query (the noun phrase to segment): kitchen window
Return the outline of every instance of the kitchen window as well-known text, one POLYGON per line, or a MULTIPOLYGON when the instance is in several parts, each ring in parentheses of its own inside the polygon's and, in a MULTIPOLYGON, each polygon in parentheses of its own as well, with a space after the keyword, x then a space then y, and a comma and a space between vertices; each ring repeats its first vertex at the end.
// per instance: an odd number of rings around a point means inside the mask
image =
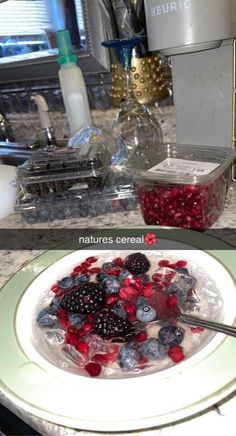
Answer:
POLYGON ((69 27, 73 45, 77 49, 86 47, 85 30, 81 0, 8 0, 0 4, 0 64, 41 57, 53 55, 57 54, 55 31, 69 27))

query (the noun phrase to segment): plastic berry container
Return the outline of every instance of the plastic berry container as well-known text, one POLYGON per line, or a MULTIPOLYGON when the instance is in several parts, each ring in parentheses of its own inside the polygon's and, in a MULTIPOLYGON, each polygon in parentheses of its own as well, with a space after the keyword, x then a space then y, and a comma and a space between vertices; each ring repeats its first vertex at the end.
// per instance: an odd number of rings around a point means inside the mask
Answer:
POLYGON ((21 191, 16 199, 15 212, 20 214, 25 221, 32 224, 67 219, 78 219, 89 217, 95 217, 109 213, 122 212, 129 210, 133 210, 137 208, 138 204, 135 191, 133 185, 122 185, 120 186, 106 187, 100 190, 96 189, 90 190, 86 189, 74 190, 63 192, 50 193, 42 196, 34 195, 21 191))
POLYGON ((30 158, 22 165, 18 167, 17 177, 18 183, 25 191, 33 195, 43 196, 50 193, 66 191, 75 187, 88 188, 102 188, 104 180, 107 173, 111 157, 111 155, 105 146, 103 147, 99 144, 93 144, 88 154, 81 156, 81 151, 77 148, 64 147, 60 148, 48 148, 34 152, 30 158))
POLYGON ((159 144, 153 156, 146 156, 146 160, 142 162, 137 159, 132 170, 137 194, 143 217, 146 224, 163 226, 178 227, 202 231, 211 227, 219 218, 224 208, 230 173, 230 167, 236 156, 236 151, 229 148, 219 147, 192 146, 171 144, 159 144))

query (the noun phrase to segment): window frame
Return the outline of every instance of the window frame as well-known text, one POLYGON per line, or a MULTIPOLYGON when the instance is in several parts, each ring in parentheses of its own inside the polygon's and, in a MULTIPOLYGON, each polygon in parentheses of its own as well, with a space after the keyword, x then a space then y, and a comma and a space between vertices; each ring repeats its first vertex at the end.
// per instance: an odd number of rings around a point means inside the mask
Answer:
MULTIPOLYGON (((78 63, 84 74, 96 74, 106 72, 110 70, 110 62, 108 54, 105 48, 101 46, 101 42, 106 38, 106 30, 102 18, 100 9, 95 0, 81 0, 83 9, 86 36, 87 40, 86 41, 87 48, 81 48, 76 53, 78 56, 78 63)), ((56 56, 41 57, 43 58, 18 61, 0 64, 0 83, 12 83, 22 81, 30 81, 44 79, 58 78, 58 66, 56 56)))

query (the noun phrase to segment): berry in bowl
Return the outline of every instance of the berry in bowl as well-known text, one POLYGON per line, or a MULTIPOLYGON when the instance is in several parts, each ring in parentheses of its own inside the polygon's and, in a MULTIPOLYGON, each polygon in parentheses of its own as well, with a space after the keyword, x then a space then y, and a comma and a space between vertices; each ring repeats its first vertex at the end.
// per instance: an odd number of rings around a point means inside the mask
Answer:
POLYGON ((175 319, 175 314, 182 311, 199 315, 208 319, 231 322, 230 288, 232 284, 227 272, 215 259, 205 253, 193 250, 183 251, 161 251, 125 252, 97 251, 92 254, 82 250, 70 254, 47 269, 38 277, 24 295, 19 305, 16 321, 16 327, 18 339, 26 354, 41 365, 53 370, 56 368, 72 375, 113 379, 140 376, 172 369, 178 364, 193 363, 217 347, 222 338, 212 332, 184 325, 175 319), (223 301, 222 292, 226 285, 229 291, 223 301), (29 316, 25 317, 26 306, 29 316), (208 262, 207 273, 204 267, 208 262))
POLYGON ((154 225, 186 228, 201 231, 209 228, 217 221, 223 211, 225 202, 231 165, 236 156, 236 152, 229 148, 219 147, 187 146, 170 144, 159 144, 154 156, 147 156, 145 162, 134 161, 132 171, 134 178, 139 202, 145 223, 149 225, 154 225))

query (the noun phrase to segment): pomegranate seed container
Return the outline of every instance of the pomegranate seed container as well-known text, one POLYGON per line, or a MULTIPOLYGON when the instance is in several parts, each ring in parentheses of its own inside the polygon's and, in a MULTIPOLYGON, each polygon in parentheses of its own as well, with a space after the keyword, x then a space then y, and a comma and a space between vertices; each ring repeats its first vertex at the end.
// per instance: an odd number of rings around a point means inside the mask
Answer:
POLYGON ((146 157, 142 161, 136 158, 132 171, 139 203, 146 224, 154 225, 186 228, 196 230, 205 230, 212 226, 220 216, 224 207, 231 165, 236 157, 236 151, 229 148, 219 147, 192 146, 171 144, 159 144, 155 154, 146 157))
POLYGON ((105 146, 103 147, 99 144, 93 144, 88 154, 82 156, 79 149, 67 147, 55 148, 49 148, 37 151, 32 154, 31 158, 22 165, 18 167, 17 177, 18 183, 24 191, 31 194, 40 196, 54 192, 66 191, 75 187, 90 188, 99 188, 103 186, 104 179, 108 171, 111 155, 105 146))

